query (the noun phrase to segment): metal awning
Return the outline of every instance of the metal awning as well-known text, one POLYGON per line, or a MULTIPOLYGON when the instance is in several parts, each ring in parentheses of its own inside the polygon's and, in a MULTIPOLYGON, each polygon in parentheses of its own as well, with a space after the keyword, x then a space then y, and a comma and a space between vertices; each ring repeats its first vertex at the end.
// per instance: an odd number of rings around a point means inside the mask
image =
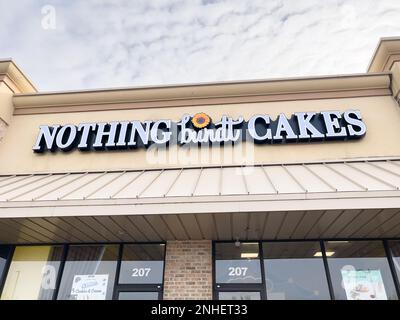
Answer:
POLYGON ((0 207, 6 207, 5 203, 19 203, 23 202, 40 203, 51 201, 57 201, 61 203, 74 200, 100 200, 170 198, 194 198, 206 196, 221 196, 266 195, 271 196, 320 193, 331 194, 345 192, 397 191, 400 187, 400 160, 389 160, 385 161, 370 161, 308 164, 255 166, 247 167, 217 167, 111 172, 40 174, 0 176, 0 207))
POLYGON ((400 221, 397 212, 400 207, 400 160, 361 161, 244 167, 183 168, 160 170, 42 174, 0 176, 0 242, 86 242, 109 241, 156 241, 172 239, 261 239, 337 237, 391 236, 400 235, 400 221))

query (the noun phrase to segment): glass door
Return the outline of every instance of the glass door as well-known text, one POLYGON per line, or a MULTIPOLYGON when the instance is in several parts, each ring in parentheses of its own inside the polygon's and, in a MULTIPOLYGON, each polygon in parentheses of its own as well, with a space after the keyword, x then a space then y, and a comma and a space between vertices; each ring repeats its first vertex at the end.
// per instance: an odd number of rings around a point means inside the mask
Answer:
POLYGON ((161 300, 162 298, 162 292, 160 291, 138 291, 138 288, 134 288, 130 289, 124 288, 126 289, 117 289, 116 294, 116 299, 119 300, 161 300))
POLYGON ((118 280, 114 296, 114 299, 121 300, 158 300, 162 299, 164 268, 165 248, 165 244, 127 244, 123 246, 122 258, 120 262, 118 280))
POLYGON ((258 242, 248 242, 238 243, 226 242, 215 243, 215 279, 214 284, 215 294, 214 292, 215 299, 224 300, 260 300, 264 298, 263 275, 261 271, 260 250, 260 246, 258 242))

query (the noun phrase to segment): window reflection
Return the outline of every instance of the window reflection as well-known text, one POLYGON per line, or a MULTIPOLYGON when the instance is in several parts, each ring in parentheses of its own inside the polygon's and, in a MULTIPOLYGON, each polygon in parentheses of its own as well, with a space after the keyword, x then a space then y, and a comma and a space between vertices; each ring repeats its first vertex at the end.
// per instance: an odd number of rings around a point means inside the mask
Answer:
POLYGON ((261 298, 260 293, 258 292, 219 292, 218 298, 220 299, 218 300, 260 300, 261 298))
POLYGON ((264 265, 267 294, 267 299, 272 300, 286 300, 290 299, 301 300, 317 300, 330 299, 329 290, 323 260, 320 254, 321 250, 319 242, 272 242, 263 244, 264 265))
POLYGON ((216 283, 262 283, 260 263, 259 248, 258 243, 234 243, 217 243, 215 247, 216 249, 216 283))
POLYGON ((58 275, 63 248, 62 246, 18 246, 15 249, 1 298, 3 300, 48 300, 52 299, 56 286, 57 275, 58 275))
POLYGON ((400 240, 394 240, 392 241, 388 241, 388 243, 392 256, 394 268, 397 275, 397 278, 400 279, 400 240))
POLYGON ((327 241, 325 244, 327 255, 329 252, 328 263, 333 287, 336 299, 345 300, 388 300, 397 299, 394 283, 382 241, 327 241))
POLYGON ((5 269, 9 255, 11 250, 11 246, 0 246, 0 286, 3 281, 5 269))
POLYGON ((158 300, 159 293, 157 292, 119 292, 118 296, 118 300, 158 300))
POLYGON ((69 247, 67 258, 65 264, 60 286, 58 297, 59 300, 99 300, 112 299, 115 275, 118 257, 119 245, 74 245, 69 247))

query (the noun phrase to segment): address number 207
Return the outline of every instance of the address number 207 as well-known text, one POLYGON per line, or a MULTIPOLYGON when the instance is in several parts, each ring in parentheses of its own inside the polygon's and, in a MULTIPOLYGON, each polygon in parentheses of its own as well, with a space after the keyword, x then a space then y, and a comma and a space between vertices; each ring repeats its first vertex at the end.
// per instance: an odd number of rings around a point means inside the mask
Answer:
POLYGON ((228 270, 229 271, 228 275, 232 277, 233 276, 246 276, 246 275, 248 268, 246 267, 229 267, 228 270))
POLYGON ((132 271, 132 277, 148 277, 149 274, 151 270, 151 268, 133 268, 132 271))

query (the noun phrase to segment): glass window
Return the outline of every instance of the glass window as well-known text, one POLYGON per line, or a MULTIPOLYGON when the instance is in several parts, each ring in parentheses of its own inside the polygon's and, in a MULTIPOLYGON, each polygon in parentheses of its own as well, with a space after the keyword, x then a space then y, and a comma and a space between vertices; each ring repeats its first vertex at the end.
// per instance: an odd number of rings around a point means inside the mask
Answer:
POLYGON ((330 299, 329 289, 328 285, 319 242, 271 242, 269 243, 263 243, 263 249, 265 276, 267 295, 267 300, 319 300, 330 299))
POLYGON ((394 283, 382 241, 325 241, 326 253, 335 296, 336 299, 345 300, 386 300, 397 299, 394 283))
POLYGON ((112 299, 115 276, 119 249, 119 245, 71 245, 69 249, 62 276, 58 297, 61 300, 104 300, 112 299))
MULTIPOLYGON (((1 290, 1 286, 3 282, 5 268, 7 263, 7 260, 10 254, 11 248, 11 246, 0 246, 0 290, 1 290)), ((1 291, 0 292, 1 295, 1 291)))
POLYGON ((119 279, 119 284, 161 284, 163 281, 164 260, 165 244, 132 244, 123 246, 123 254, 121 264, 119 279))
POLYGON ((388 241, 389 246, 392 256, 394 266, 398 279, 400 279, 400 240, 395 240, 391 241, 388 241))
POLYGON ((218 296, 219 300, 259 300, 261 299, 260 292, 219 292, 219 294, 218 296))
POLYGON ((158 292, 119 292, 118 296, 118 300, 158 300, 159 294, 158 292))
POLYGON ((1 299, 6 300, 49 300, 53 298, 63 250, 63 246, 18 246, 15 249, 2 294, 1 299))
POLYGON ((216 283, 224 283, 228 284, 233 283, 262 283, 259 250, 259 243, 215 243, 216 267, 216 283))

